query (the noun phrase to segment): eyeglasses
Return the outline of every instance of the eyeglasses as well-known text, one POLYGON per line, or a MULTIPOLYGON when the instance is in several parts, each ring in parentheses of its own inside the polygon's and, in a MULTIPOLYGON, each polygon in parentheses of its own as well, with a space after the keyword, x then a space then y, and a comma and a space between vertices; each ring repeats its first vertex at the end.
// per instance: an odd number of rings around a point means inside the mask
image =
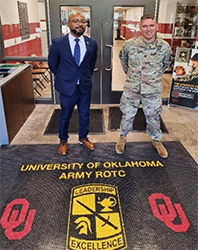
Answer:
POLYGON ((87 21, 83 19, 83 20, 74 19, 74 20, 69 21, 75 23, 80 23, 85 24, 86 22, 87 21))

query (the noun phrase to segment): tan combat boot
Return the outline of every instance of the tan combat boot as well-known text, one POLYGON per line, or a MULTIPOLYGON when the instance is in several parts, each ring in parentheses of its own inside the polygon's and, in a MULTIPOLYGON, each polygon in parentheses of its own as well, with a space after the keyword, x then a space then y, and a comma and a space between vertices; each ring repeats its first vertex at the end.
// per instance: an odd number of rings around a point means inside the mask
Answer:
POLYGON ((157 150, 158 155, 163 158, 168 158, 168 153, 166 149, 160 141, 157 141, 153 140, 152 143, 153 147, 157 150))
POLYGON ((120 135, 120 137, 116 144, 115 149, 116 153, 119 154, 123 154, 124 152, 125 147, 126 143, 126 136, 122 135, 120 135))

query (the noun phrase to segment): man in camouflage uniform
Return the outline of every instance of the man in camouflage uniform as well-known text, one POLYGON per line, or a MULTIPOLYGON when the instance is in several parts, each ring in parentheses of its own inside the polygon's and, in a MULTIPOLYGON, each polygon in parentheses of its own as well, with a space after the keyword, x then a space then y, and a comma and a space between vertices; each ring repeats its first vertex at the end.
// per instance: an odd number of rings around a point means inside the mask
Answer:
POLYGON ((162 137, 162 132, 160 129, 160 118, 159 116, 162 110, 161 106, 162 104, 161 96, 162 88, 162 76, 170 63, 171 49, 168 43, 156 37, 157 25, 153 15, 145 15, 141 17, 140 28, 141 36, 130 39, 124 45, 120 53, 120 58, 123 69, 127 75, 120 103, 120 108, 122 112, 122 119, 120 125, 120 136, 115 148, 117 154, 123 154, 125 146, 127 134, 133 130, 133 122, 141 101, 146 120, 147 126, 146 130, 149 136, 153 139, 152 144, 162 158, 168 158, 168 153, 167 151, 160 141, 162 137))

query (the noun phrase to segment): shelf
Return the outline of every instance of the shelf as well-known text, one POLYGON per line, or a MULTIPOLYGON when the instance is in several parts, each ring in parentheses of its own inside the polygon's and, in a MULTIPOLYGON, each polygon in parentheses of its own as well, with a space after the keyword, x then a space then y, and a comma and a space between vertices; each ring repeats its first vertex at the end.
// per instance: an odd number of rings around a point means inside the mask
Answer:
POLYGON ((195 37, 191 38, 193 37, 173 37, 171 38, 176 39, 187 40, 192 39, 193 40, 197 38, 195 37))
POLYGON ((197 19, 197 11, 198 7, 195 3, 189 4, 185 4, 177 3, 177 7, 175 15, 175 21, 171 40, 171 44, 172 48, 181 47, 188 47, 192 48, 195 46, 196 36, 196 29, 198 20, 197 19))

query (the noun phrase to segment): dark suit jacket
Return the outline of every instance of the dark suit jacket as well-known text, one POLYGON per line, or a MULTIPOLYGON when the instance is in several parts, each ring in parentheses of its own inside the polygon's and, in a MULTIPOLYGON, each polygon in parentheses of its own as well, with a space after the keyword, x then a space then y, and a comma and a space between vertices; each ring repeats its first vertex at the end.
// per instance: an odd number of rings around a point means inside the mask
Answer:
POLYGON ((94 68, 97 57, 97 49, 98 49, 96 41, 85 36, 84 37, 87 50, 83 60, 79 66, 76 63, 73 57, 70 47, 69 43, 68 34, 67 35, 53 39, 49 52, 48 59, 49 66, 50 70, 54 73, 55 77, 55 87, 57 91, 61 94, 71 96, 74 92, 79 78, 79 85, 81 93, 85 94, 92 90, 92 84, 91 77, 93 73, 94 68))

